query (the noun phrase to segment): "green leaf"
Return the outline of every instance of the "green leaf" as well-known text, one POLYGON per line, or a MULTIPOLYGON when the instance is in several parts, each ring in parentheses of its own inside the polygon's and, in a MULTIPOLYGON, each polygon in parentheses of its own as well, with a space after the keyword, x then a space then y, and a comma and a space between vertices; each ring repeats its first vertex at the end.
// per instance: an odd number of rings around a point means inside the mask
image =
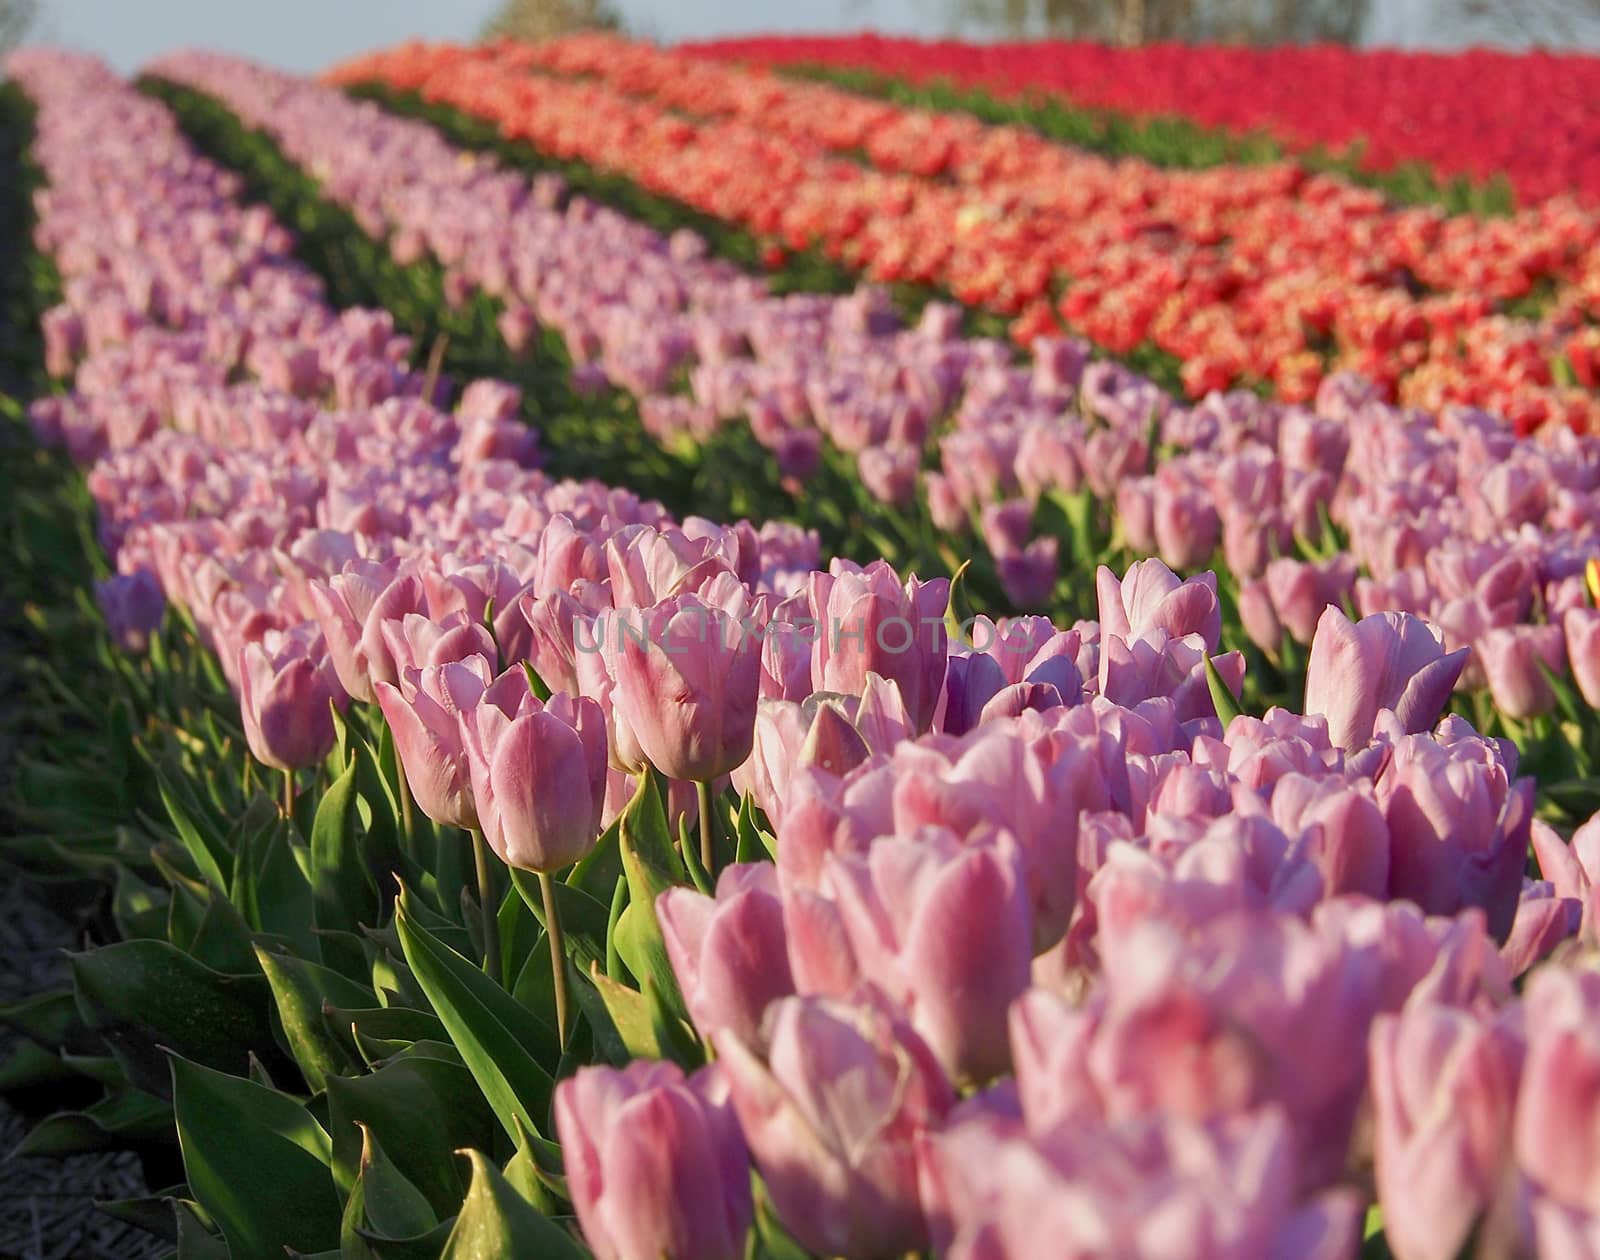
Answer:
POLYGON ((666 1006, 663 995, 653 981, 647 977, 643 982, 643 994, 651 1022, 655 1042, 660 1050, 660 1057, 670 1058, 689 1072, 705 1065, 707 1055, 689 1025, 666 1006))
POLYGON ((331 1143, 326 1133, 299 1102, 246 1079, 225 1075, 174 1056, 171 1063, 174 1104, 179 1141, 190 1191, 221 1228, 233 1260, 281 1260, 285 1247, 315 1252, 338 1244, 341 1212, 330 1173, 331 1143))
POLYGON ((1241 715, 1242 709, 1215 666, 1213 659, 1208 654, 1205 659, 1205 668, 1208 687, 1213 704, 1224 731, 1228 729, 1234 718, 1241 715))
POLYGON ((390 1160, 369 1128, 361 1124, 362 1148, 358 1176, 366 1219, 373 1231, 387 1238, 399 1239, 424 1234, 438 1225, 438 1217, 427 1199, 390 1160))
POLYGON ((597 966, 590 969, 589 978, 629 1058, 658 1059, 662 1057, 650 1003, 644 994, 611 980, 597 966))
MULTIPOLYGON (((352 1188, 360 1172, 363 1128, 381 1145, 398 1172, 427 1201, 435 1222, 455 1212, 467 1186, 452 1152, 465 1145, 489 1144, 494 1138, 494 1120, 473 1077, 461 1062, 432 1057, 412 1048, 365 1076, 331 1079, 328 1088, 329 1126, 333 1142, 333 1167, 336 1184, 352 1188)), ((404 1235, 379 1228, 396 1238, 404 1235)))
POLYGON ((403 893, 395 923, 406 960, 508 1136, 515 1137, 516 1118, 520 1116, 529 1129, 537 1133, 546 1119, 554 1083, 552 1077, 531 1055, 526 1047, 546 1041, 550 1032, 540 1019, 515 1001, 468 959, 448 948, 414 921, 407 894, 403 893))
POLYGON ((257 945, 255 954, 270 986, 289 1050, 314 1093, 323 1090, 330 1076, 354 1072, 359 1066, 345 1042, 331 1034, 322 1013, 326 1003, 340 1003, 353 1008, 374 1000, 370 991, 329 969, 266 945, 257 945))
POLYGON ((224 1239, 214 1233, 201 1222, 196 1205, 182 1200, 172 1200, 172 1208, 176 1222, 177 1260, 236 1260, 224 1239))
POLYGON ((736 862, 743 863, 776 859, 776 842, 770 834, 758 826, 755 819, 755 806, 752 796, 746 795, 741 800, 735 827, 736 835, 736 862))
POLYGON ((231 856, 219 840, 207 838, 207 829, 195 821, 191 806, 185 804, 178 789, 165 773, 158 771, 157 778, 160 795, 180 840, 195 863, 203 878, 209 882, 220 892, 226 894, 230 886, 223 873, 226 866, 231 865, 231 856))
POLYGON ((79 1006, 90 1029, 100 1034, 127 1071, 131 1084, 164 1097, 171 1079, 162 1048, 170 1048, 186 1058, 221 1070, 241 1073, 247 1069, 249 1050, 272 1044, 268 987, 264 977, 224 977, 164 941, 136 940, 114 944, 71 956, 79 1006))
POLYGON ((520 1196, 479 1151, 471 1150, 463 1152, 471 1164, 472 1176, 470 1188, 440 1260, 486 1260, 491 1257, 537 1257, 541 1260, 583 1260, 584 1253, 569 1235, 520 1196))
POLYGON ((549 688, 538 675, 530 661, 524 660, 522 666, 530 691, 541 703, 549 700, 552 694, 549 688))
POLYGON ((617 951, 635 977, 643 982, 647 977, 656 983, 669 1007, 677 1013, 686 1013, 654 910, 656 897, 666 889, 689 883, 673 849, 660 796, 656 791, 653 774, 643 774, 639 791, 623 816, 619 841, 631 899, 612 932, 617 951))
POLYGON ((121 1150, 136 1142, 166 1140, 171 1132, 174 1109, 166 1101, 139 1090, 123 1087, 83 1111, 61 1111, 48 1116, 33 1128, 12 1153, 17 1156, 66 1156, 106 1150, 121 1150))
POLYGON ((353 758, 318 804, 311 830, 312 888, 317 928, 354 931, 362 924, 377 924, 377 899, 356 833, 357 765, 353 758))

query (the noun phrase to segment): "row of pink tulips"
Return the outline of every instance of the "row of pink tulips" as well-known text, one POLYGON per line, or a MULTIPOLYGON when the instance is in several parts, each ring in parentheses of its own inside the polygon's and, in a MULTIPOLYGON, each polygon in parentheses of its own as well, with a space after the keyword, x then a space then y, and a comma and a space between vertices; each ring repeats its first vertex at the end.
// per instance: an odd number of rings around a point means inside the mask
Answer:
MULTIPOLYGON (((1492 1106, 1489 1080, 1437 1073, 1438 1041, 1404 1032, 1425 1018, 1516 1021, 1509 980, 1589 924, 1588 852, 1535 823, 1513 749, 1439 714, 1466 660, 1416 617, 1322 612, 1313 634, 1306 714, 1217 717, 1243 662, 1216 655, 1221 617, 1213 578, 1180 580, 1155 560, 1099 581, 1099 623, 975 623, 974 646, 948 635, 945 582, 900 581, 886 566, 811 568, 814 547, 792 529, 670 521, 626 492, 544 479, 494 382, 467 385, 453 414, 436 407, 380 312, 331 312, 267 215, 237 206, 233 182, 190 151, 166 114, 85 58, 30 51, 8 65, 41 107, 36 155, 49 177, 38 235, 67 278, 59 323, 80 322, 74 392, 34 405, 37 428, 83 453, 120 577, 104 595, 130 642, 152 627, 153 583, 199 625, 235 679, 253 751, 291 773, 327 752, 329 703, 380 702, 418 805, 443 826, 480 826, 504 862, 547 875, 589 850, 628 774, 713 782, 729 771, 772 820, 777 861, 724 867, 712 895, 668 889, 653 907, 689 1017, 718 1058, 688 1079, 667 1063, 583 1067, 556 1089, 555 1118, 583 1238, 602 1259, 744 1255, 753 1164, 784 1227, 815 1253, 869 1258, 932 1246, 944 1255, 1352 1256, 1359 1240, 1363 1117, 1372 1112, 1386 1219, 1474 1220, 1478 1179, 1440 1186, 1428 1169, 1461 1166, 1487 1149, 1477 1126, 1422 1125, 1429 1087, 1461 1080, 1462 1117, 1492 1106), (1523 880, 1530 837, 1550 883, 1523 880), (535 700, 522 663, 557 693, 535 700)), ((1592 1151, 1556 1137, 1594 1108, 1581 1086, 1594 1055, 1541 995, 1585 986, 1570 957, 1534 977, 1515 1153, 1496 1148, 1530 1245, 1586 1255, 1592 1151)), ((1420 1227, 1416 1245, 1394 1232, 1401 1257, 1446 1254, 1450 1226, 1420 1227)))

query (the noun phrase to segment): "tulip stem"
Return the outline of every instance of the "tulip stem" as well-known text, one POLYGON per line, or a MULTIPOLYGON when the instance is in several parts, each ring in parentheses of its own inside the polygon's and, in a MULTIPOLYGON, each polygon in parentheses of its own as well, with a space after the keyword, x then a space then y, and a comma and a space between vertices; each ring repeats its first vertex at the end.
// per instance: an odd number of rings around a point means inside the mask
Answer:
POLYGON ((701 781, 696 783, 700 830, 700 852, 701 864, 708 880, 715 881, 713 838, 713 822, 710 782, 701 781))
POLYGON ((283 772, 282 787, 282 807, 285 817, 292 821, 294 814, 295 788, 293 772, 286 768, 283 772))
POLYGON ((401 821, 403 834, 402 839, 408 851, 414 834, 413 800, 403 768, 397 767, 398 790, 401 814, 401 821))
POLYGON ((569 999, 565 963, 564 938, 552 878, 548 872, 539 872, 538 877, 544 904, 545 920, 551 957, 559 1045, 565 1050, 567 1036, 569 999))
POLYGON ((503 984, 497 900, 494 894, 493 866, 488 847, 481 830, 474 828, 471 832, 473 843, 478 895, 480 903, 484 952, 484 972, 499 984, 503 984))

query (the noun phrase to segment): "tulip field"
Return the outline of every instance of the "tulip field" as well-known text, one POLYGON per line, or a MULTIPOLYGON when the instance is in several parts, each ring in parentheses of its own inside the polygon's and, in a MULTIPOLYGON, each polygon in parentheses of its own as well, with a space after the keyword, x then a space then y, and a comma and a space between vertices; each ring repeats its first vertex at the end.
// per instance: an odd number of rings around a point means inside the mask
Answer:
POLYGON ((0 1088, 33 1118, 21 1156, 136 1151, 147 1191, 96 1208, 176 1260, 826 1260, 1429 1260, 1600 1257, 1600 289, 1600 158, 1593 59, 987 45, 853 39, 737 41, 676 50, 597 33, 532 44, 402 44, 303 78, 220 51, 173 52, 126 79, 86 53, 18 50, 0 77, 0 601, 14 762, 0 783, 5 878, 75 911, 69 978, 1 1009, 0 1088), (1457 96, 1454 131, 1415 123, 1457 96))

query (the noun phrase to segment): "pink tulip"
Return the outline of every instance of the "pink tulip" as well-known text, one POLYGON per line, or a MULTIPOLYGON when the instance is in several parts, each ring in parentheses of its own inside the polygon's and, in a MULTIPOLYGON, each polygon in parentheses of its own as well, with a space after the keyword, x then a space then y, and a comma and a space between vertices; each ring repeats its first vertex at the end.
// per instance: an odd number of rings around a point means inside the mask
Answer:
POLYGON ((615 618, 595 624, 610 637, 600 647, 616 682, 612 700, 618 724, 626 723, 645 759, 670 778, 706 782, 737 767, 751 753, 760 673, 760 644, 729 615, 700 601, 696 596, 684 594, 645 608, 620 611, 615 618))
MULTIPOLYGON (((363 633, 375 606, 396 578, 393 566, 373 561, 354 560, 325 582, 315 581, 308 584, 308 593, 328 647, 333 666, 343 687, 355 699, 372 703, 376 698, 368 656, 363 647, 363 633)), ((407 612, 418 612, 422 609, 419 588, 415 605, 401 607, 390 615, 402 616, 407 612)), ((397 675, 384 680, 394 683, 397 675)))
POLYGON ((329 702, 341 696, 332 679, 326 657, 317 659, 308 654, 302 643, 290 641, 275 655, 259 642, 247 643, 240 652, 238 668, 242 725, 252 754, 265 766, 288 771, 312 767, 324 759, 334 746, 334 732, 329 702))
POLYGON ((830 858, 823 887, 835 900, 862 976, 876 984, 908 1018, 954 1079, 989 1080, 1010 1065, 1004 1018, 1010 1002, 1028 985, 1034 939, 1023 865, 1015 842, 1003 833, 989 841, 963 845, 948 831, 929 829, 913 839, 879 839, 862 858, 830 858))
POLYGON ((1381 900, 1386 897, 1389 883, 1390 844, 1387 824, 1371 790, 1363 783, 1348 783, 1291 772, 1277 780, 1272 790, 1271 811, 1274 822, 1290 837, 1298 837, 1308 844, 1309 857, 1323 875, 1326 897, 1355 892, 1381 900))
POLYGON ((1454 1260, 1498 1195, 1509 1155, 1523 1049, 1521 1037, 1510 1018, 1489 1018, 1460 1009, 1413 1001, 1398 1015, 1381 1016, 1374 1024, 1370 1044, 1377 1186, 1388 1244, 1397 1260, 1454 1260))
POLYGON ((1193 633, 1200 635, 1208 652, 1216 653, 1221 625, 1215 574, 1207 573, 1183 581, 1156 558, 1134 562, 1120 581, 1107 566, 1097 568, 1096 579, 1101 632, 1130 639, 1157 627, 1177 639, 1193 633))
POLYGON ((1549 966, 1534 971, 1525 998, 1527 1053, 1515 1119, 1514 1147, 1518 1168, 1528 1177, 1535 1191, 1591 1216, 1600 1216, 1600 973, 1549 966))
POLYGON ((1523 719, 1551 711, 1557 702, 1554 691, 1541 668, 1541 664, 1559 678, 1565 673, 1565 648, 1561 627, 1553 625, 1523 626, 1488 629, 1477 640, 1476 650, 1485 671, 1496 708, 1511 718, 1523 719))
POLYGON ((493 678, 488 662, 480 656, 412 672, 408 677, 406 691, 385 681, 376 684, 377 699, 394 736, 396 751, 418 809, 440 825, 474 829, 480 825, 461 739, 460 717, 477 708, 493 678))
POLYGON ((832 573, 812 573, 807 590, 815 637, 812 646, 812 688, 859 696, 871 672, 897 683, 918 731, 927 729, 932 720, 945 675, 948 636, 943 619, 950 586, 945 578, 922 583, 913 577, 902 585, 891 567, 876 560, 858 571, 835 563, 832 573))
POLYGON ((967 1103, 952 1124, 919 1142, 921 1181, 936 1253, 951 1260, 1049 1260, 1114 1257, 1120 1260, 1348 1260, 1360 1238, 1361 1199, 1353 1190, 1330 1191, 1302 1202, 1297 1195, 1293 1144, 1282 1115, 1273 1108, 1203 1124, 1171 1116, 1140 1117, 1114 1126, 1068 1126, 1039 1141, 999 1110, 967 1103))
MULTIPOLYGON (((604 718, 596 701, 557 693, 542 705, 526 691, 510 713, 492 702, 460 714, 460 736, 469 772, 479 825, 492 850, 509 866, 545 874, 577 861, 592 849, 598 838, 608 778, 604 718)), ((515 682, 517 671, 506 675, 515 682)))
POLYGON ((1525 878, 1511 931, 1501 951, 1510 973, 1515 977, 1523 975, 1562 944, 1578 934, 1584 920, 1585 902, 1579 899, 1560 895, 1552 883, 1525 878))
POLYGON ((1178 570, 1196 568, 1208 562, 1218 546, 1221 530, 1220 517, 1210 497, 1197 486, 1172 482, 1158 474, 1155 479, 1153 502, 1153 524, 1157 550, 1164 562, 1178 570))
POLYGON ((1592 708, 1600 708, 1600 610, 1587 607, 1575 607, 1566 611, 1562 617, 1566 654, 1579 690, 1587 704, 1592 708))
POLYGON ((1351 594, 1355 577, 1355 563, 1349 557, 1342 555, 1322 564, 1307 563, 1288 557, 1281 557, 1268 563, 1264 575, 1265 586, 1278 620, 1296 642, 1303 645, 1311 643, 1325 609, 1339 606, 1351 594))
POLYGON ((1439 717, 1468 658, 1465 650, 1445 653, 1440 633, 1418 618, 1398 613, 1375 614, 1352 624, 1340 609, 1330 606, 1318 620, 1307 667, 1305 713, 1326 716, 1333 744, 1350 752, 1365 746, 1371 738, 1378 710, 1391 709, 1409 734, 1429 729, 1439 717))
POLYGON ((1427 736, 1410 735, 1399 739, 1377 784, 1377 795, 1390 831, 1390 896, 1410 898, 1429 913, 1450 914, 1468 905, 1481 906, 1488 913, 1490 932, 1503 942, 1513 925, 1530 838, 1534 796, 1532 780, 1512 781, 1490 746, 1474 738, 1446 744, 1427 736))
POLYGON ((713 1037, 739 1122, 781 1222, 802 1246, 823 1255, 862 1260, 920 1249, 927 1244, 927 1230, 918 1199, 914 1142, 943 1119, 954 1101, 951 1089, 931 1052, 907 1026, 880 1009, 819 998, 790 997, 779 1000, 768 1012, 766 1056, 726 1028, 713 1037))
POLYGON ((386 648, 395 663, 403 689, 408 672, 479 656, 491 661, 497 658, 497 647, 483 624, 468 622, 460 612, 437 622, 416 613, 408 613, 402 619, 383 621, 381 631, 386 648))
POLYGON ((740 1260, 753 1217, 747 1152, 718 1066, 706 1067, 688 1078, 671 1062, 638 1060, 621 1069, 586 1067, 557 1085, 554 1102, 555 1123, 564 1156, 567 1185, 587 1243, 599 1260, 740 1260))
POLYGON ((697 1030, 706 1038, 724 1027, 752 1045, 760 1044, 763 1013, 772 1002, 795 991, 786 951, 783 905, 779 897, 776 867, 768 862, 728 866, 719 874, 715 899, 686 888, 670 888, 657 899, 656 909, 671 964, 697 1030))

